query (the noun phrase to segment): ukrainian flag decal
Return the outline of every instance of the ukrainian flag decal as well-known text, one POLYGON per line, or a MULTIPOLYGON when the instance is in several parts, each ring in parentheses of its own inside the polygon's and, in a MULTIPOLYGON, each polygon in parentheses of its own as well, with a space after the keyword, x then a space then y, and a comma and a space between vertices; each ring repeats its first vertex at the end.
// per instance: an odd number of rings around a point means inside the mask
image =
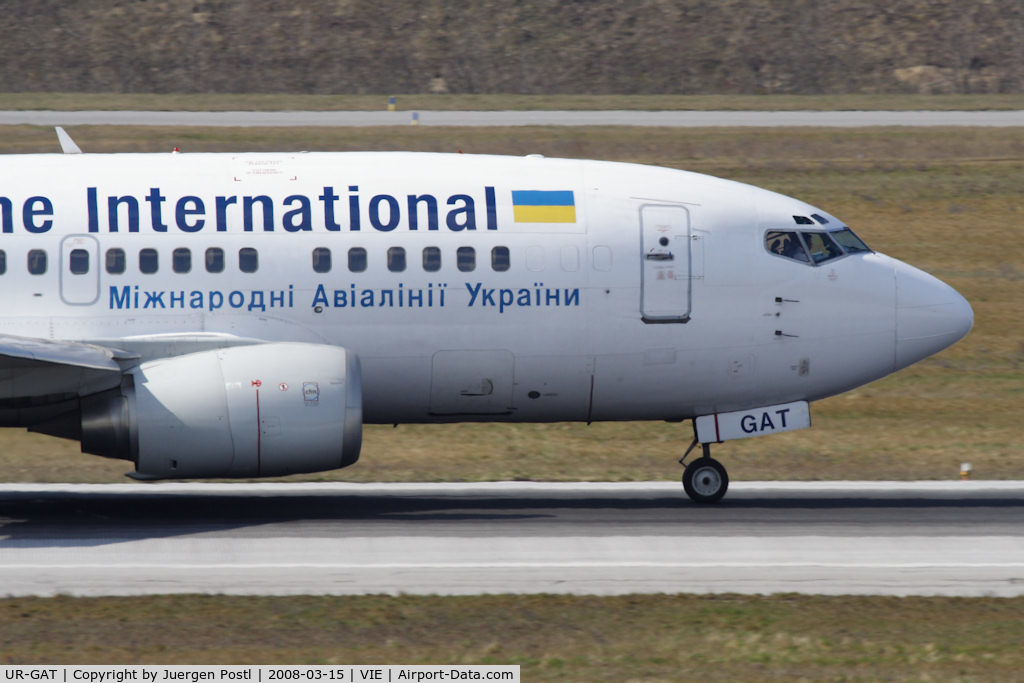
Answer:
POLYGON ((516 223, 576 223, 576 215, 573 191, 520 190, 512 192, 514 219, 516 223))

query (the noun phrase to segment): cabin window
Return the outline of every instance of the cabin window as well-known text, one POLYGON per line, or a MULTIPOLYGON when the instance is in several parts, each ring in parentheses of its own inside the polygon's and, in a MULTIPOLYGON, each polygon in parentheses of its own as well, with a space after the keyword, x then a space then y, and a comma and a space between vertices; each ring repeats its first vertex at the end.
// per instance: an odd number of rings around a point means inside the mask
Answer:
POLYGON ((441 260, 441 250, 437 247, 424 247, 422 255, 424 271, 431 272, 436 272, 440 270, 442 261, 441 260))
POLYGON ((146 248, 139 251, 139 271, 145 274, 152 274, 158 272, 158 254, 156 249, 150 248, 146 248))
POLYGON ((70 253, 68 259, 69 270, 72 274, 79 275, 89 273, 89 252, 84 249, 73 249, 70 253))
POLYGON ((30 274, 37 275, 45 274, 47 267, 47 255, 44 250, 36 249, 28 251, 28 270, 30 274))
POLYGON ((856 253, 871 252, 872 250, 856 235, 848 228, 829 233, 829 235, 849 254, 856 253))
POLYGON ((330 272, 332 265, 331 250, 324 247, 318 247, 313 250, 312 255, 312 264, 314 272, 319 273, 325 273, 330 272))
POLYGON ((255 273, 258 269, 258 253, 256 248, 240 248, 238 255, 239 261, 239 269, 245 273, 255 273))
POLYGON ((594 247, 592 251, 592 267, 596 270, 606 272, 612 270, 613 257, 611 247, 600 245, 594 247))
POLYGON ((389 271, 396 272, 403 272, 406 268, 406 253, 404 248, 400 247, 390 247, 387 252, 387 266, 389 271))
POLYGON ((224 271, 225 265, 225 259, 223 249, 215 247, 211 247, 206 250, 205 255, 205 266, 208 273, 220 273, 224 271))
POLYGON ((476 262, 475 251, 473 247, 464 246, 457 249, 457 267, 459 271, 468 272, 475 270, 476 262))
POLYGON ((842 256, 844 251, 829 237, 827 233, 809 232, 803 232, 801 234, 813 260, 816 264, 842 256))
POLYGON ((177 248, 172 253, 172 268, 175 273, 189 273, 192 267, 191 252, 189 248, 177 248))
POLYGON ((0 275, 5 274, 6 272, 6 254, 4 250, 0 250, 0 275))
POLYGON ((510 252, 508 248, 503 246, 493 247, 491 254, 491 262, 493 271, 504 272, 510 270, 510 252))
POLYGON ((795 231, 783 231, 773 230, 767 232, 765 236, 765 247, 770 253, 797 261, 808 263, 810 260, 799 237, 795 231))
POLYGON ((367 268, 367 252, 365 248, 355 247, 348 250, 348 267, 351 272, 364 272, 367 268))
POLYGON ((108 249, 105 255, 105 267, 107 272, 111 274, 123 274, 126 269, 126 258, 124 250, 119 248, 108 249))

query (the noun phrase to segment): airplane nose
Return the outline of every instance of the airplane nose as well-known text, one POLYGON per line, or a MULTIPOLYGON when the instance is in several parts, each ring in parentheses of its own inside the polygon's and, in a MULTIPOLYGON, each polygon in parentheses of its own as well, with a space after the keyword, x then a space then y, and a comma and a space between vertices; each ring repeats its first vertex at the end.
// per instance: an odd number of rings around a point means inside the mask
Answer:
POLYGON ((903 368, 947 348, 964 337, 973 326, 973 312, 968 302, 953 288, 925 272, 901 262, 896 265, 896 368, 903 368))

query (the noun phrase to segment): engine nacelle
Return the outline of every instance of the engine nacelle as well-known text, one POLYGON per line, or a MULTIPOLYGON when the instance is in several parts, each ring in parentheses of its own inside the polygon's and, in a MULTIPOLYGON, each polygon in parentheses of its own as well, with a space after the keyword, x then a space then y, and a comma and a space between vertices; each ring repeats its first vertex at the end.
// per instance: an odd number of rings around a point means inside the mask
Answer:
POLYGON ((360 451, 362 425, 360 368, 357 356, 344 348, 302 343, 273 343, 208 351, 146 362, 126 373, 122 388, 82 399, 82 448, 83 452, 135 461, 137 478, 263 477, 335 469, 356 463, 360 451))

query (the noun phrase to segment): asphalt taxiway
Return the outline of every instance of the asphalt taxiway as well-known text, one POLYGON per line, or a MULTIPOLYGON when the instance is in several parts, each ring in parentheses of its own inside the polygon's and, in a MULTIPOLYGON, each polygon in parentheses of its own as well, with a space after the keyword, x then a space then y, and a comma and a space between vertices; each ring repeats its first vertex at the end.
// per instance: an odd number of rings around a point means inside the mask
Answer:
POLYGON ((0 485, 0 595, 128 595, 164 593, 287 594, 401 594, 562 593, 605 595, 635 593, 778 593, 1001 596, 1024 596, 1024 482, 734 482, 725 501, 709 507, 692 504, 675 483, 567 484, 513 483, 477 484, 246 484, 0 485))

